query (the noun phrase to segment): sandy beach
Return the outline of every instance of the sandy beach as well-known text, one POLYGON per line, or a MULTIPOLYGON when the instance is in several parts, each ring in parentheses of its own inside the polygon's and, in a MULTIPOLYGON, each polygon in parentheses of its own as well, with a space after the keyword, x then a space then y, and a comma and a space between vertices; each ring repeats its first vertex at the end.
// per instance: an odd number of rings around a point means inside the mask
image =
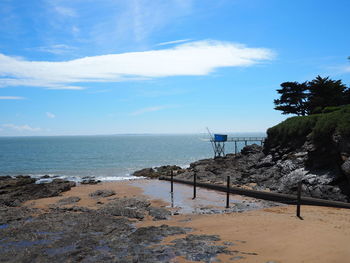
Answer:
MULTIPOLYGON (((349 262, 350 254, 350 210, 334 208, 303 206, 301 212, 302 220, 295 216, 295 206, 288 206, 284 205, 259 209, 258 207, 246 212, 235 212, 225 211, 224 202, 225 194, 198 188, 197 200, 192 200, 192 187, 176 184, 174 194, 181 193, 181 198, 171 197, 167 183, 156 180, 137 180, 133 181, 107 182, 93 185, 80 185, 65 192, 61 196, 28 201, 24 205, 28 207, 48 210, 62 198, 73 197, 82 198, 75 205, 86 207, 90 209, 96 209, 114 199, 109 197, 96 199, 91 198, 89 194, 97 190, 114 190, 117 198, 130 197, 144 198, 152 202, 152 206, 166 208, 172 211, 172 215, 168 220, 154 221, 148 216, 139 221, 134 221, 137 227, 144 227, 165 225, 192 228, 191 234, 198 235, 218 235, 220 239, 216 243, 227 247, 233 253, 229 254, 220 254, 216 257, 223 262, 257 262, 294 263, 298 262, 313 263, 328 263, 332 262, 336 263, 349 262), (205 211, 199 214, 195 211, 205 211), (207 211, 217 211, 211 214, 207 211)), ((239 196, 231 196, 230 206, 234 206, 235 202, 244 203, 254 203, 259 201, 239 196)), ((161 242, 165 244, 185 235, 168 236, 161 242)), ((171 262, 191 262, 182 257, 177 257, 171 262)))

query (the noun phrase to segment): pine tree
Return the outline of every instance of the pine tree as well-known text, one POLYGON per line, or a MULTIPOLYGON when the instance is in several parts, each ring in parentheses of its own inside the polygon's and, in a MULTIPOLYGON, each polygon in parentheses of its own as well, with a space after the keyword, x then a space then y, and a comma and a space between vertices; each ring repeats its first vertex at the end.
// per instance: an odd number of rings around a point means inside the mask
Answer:
POLYGON ((295 114, 299 116, 303 116, 308 114, 308 110, 306 106, 306 102, 308 97, 307 90, 307 82, 302 83, 294 82, 285 82, 280 85, 282 88, 276 90, 281 95, 280 99, 274 99, 275 109, 282 111, 282 114, 295 114))
POLYGON ((318 76, 307 84, 309 92, 307 105, 308 111, 312 114, 321 112, 325 107, 332 106, 338 106, 346 104, 345 94, 347 89, 346 85, 343 84, 341 80, 333 80, 328 77, 324 78, 318 76))

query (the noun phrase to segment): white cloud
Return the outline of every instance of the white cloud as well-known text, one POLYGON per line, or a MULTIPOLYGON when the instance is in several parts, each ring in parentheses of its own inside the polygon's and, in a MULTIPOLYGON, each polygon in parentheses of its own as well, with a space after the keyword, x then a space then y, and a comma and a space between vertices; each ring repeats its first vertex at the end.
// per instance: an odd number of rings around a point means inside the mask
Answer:
POLYGON ((177 44, 190 41, 192 39, 181 39, 183 40, 179 40, 164 42, 156 44, 156 46, 162 46, 166 45, 177 44))
POLYGON ((46 112, 46 115, 47 117, 52 119, 56 117, 56 115, 50 112, 46 112))
POLYGON ((130 114, 130 115, 135 116, 150 112, 153 112, 162 110, 168 107, 164 106, 155 106, 153 107, 149 107, 138 110, 130 114))
POLYGON ((77 15, 76 11, 72 8, 67 7, 63 6, 54 5, 53 7, 55 11, 56 12, 60 15, 62 16, 71 17, 76 17, 77 15))
POLYGON ((26 99, 24 97, 14 96, 0 96, 0 100, 21 100, 26 99))
POLYGON ((27 131, 34 132, 39 131, 42 129, 40 128, 35 128, 28 125, 27 124, 23 125, 7 124, 3 124, 2 127, 11 129, 19 131, 27 131))
POLYGON ((179 45, 172 48, 139 52, 132 52, 88 57, 67 61, 58 62, 38 61, 30 61, 0 54, 0 87, 13 86, 29 86, 44 87, 52 89, 84 89, 74 83, 91 82, 117 82, 143 78, 155 78, 173 76, 195 76, 206 75, 221 67, 247 67, 274 58, 274 54, 271 50, 263 48, 250 48, 243 45, 228 42, 212 41, 198 41, 179 45))

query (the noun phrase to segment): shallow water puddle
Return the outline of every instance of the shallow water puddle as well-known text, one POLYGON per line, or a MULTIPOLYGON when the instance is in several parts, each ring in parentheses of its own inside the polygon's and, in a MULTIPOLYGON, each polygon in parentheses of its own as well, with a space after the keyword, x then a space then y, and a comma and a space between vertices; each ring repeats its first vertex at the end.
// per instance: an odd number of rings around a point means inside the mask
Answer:
POLYGON ((234 212, 232 211, 240 212, 255 209, 259 209, 266 206, 261 201, 251 198, 246 198, 236 195, 230 195, 230 208, 226 210, 226 193, 208 189, 197 187, 197 192, 196 199, 193 199, 193 186, 175 183, 174 184, 174 192, 170 193, 170 182, 155 180, 144 180, 140 181, 133 181, 131 184, 140 188, 144 191, 144 194, 154 199, 160 199, 170 204, 168 207, 175 208, 178 212, 183 214, 194 213, 211 213, 234 212))

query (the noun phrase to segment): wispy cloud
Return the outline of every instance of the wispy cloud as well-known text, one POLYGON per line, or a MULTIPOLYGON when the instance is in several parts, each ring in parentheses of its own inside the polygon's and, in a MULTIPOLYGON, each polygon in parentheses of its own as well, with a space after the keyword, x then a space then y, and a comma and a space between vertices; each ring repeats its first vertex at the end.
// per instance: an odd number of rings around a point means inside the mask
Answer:
POLYGON ((71 17, 76 17, 77 15, 76 11, 72 8, 64 6, 54 5, 53 7, 55 11, 56 12, 60 15, 62 16, 71 17))
POLYGON ((77 48, 68 45, 62 44, 54 44, 56 45, 46 46, 42 46, 35 49, 41 52, 45 52, 55 54, 62 54, 74 51, 77 48))
POLYGON ((0 100, 22 100, 27 98, 16 96, 0 96, 0 100))
POLYGON ((165 42, 159 43, 155 45, 158 46, 162 46, 166 45, 177 44, 185 42, 188 42, 192 40, 190 39, 183 39, 181 40, 177 40, 165 42))
POLYGON ((149 107, 137 110, 137 111, 131 113, 130 115, 135 116, 151 112, 154 112, 162 110, 168 108, 167 106, 152 106, 154 107, 149 107))
POLYGON ((7 124, 3 124, 2 127, 12 129, 18 131, 22 131, 20 132, 25 131, 34 132, 42 130, 40 129, 42 128, 38 128, 30 127, 32 126, 26 124, 24 125, 7 124))
POLYGON ((101 90, 95 90, 87 92, 90 94, 94 94, 105 93, 113 91, 110 89, 99 89, 101 90))
POLYGON ((250 48, 243 45, 228 42, 212 41, 198 41, 179 45, 172 48, 139 52, 133 52, 87 57, 63 62, 31 61, 21 59, 0 54, 0 86, 33 86, 44 87, 54 89, 83 89, 74 83, 93 82, 117 82, 130 80, 140 78, 155 78, 173 76, 195 76, 206 75, 221 67, 247 67, 264 61, 273 59, 274 54, 271 50, 263 48, 250 48))
POLYGON ((56 115, 50 112, 46 112, 46 115, 47 117, 52 119, 56 117, 56 115))
POLYGON ((192 4, 193 0, 182 1, 178 0, 170 0, 166 1, 160 0, 155 0, 151 1, 145 0, 138 0, 134 1, 125 1, 126 4, 123 9, 123 12, 119 14, 122 19, 119 20, 118 26, 125 27, 132 32, 136 41, 140 41, 146 38, 154 32, 164 27, 172 21, 175 21, 179 18, 190 14, 192 10, 192 4))

